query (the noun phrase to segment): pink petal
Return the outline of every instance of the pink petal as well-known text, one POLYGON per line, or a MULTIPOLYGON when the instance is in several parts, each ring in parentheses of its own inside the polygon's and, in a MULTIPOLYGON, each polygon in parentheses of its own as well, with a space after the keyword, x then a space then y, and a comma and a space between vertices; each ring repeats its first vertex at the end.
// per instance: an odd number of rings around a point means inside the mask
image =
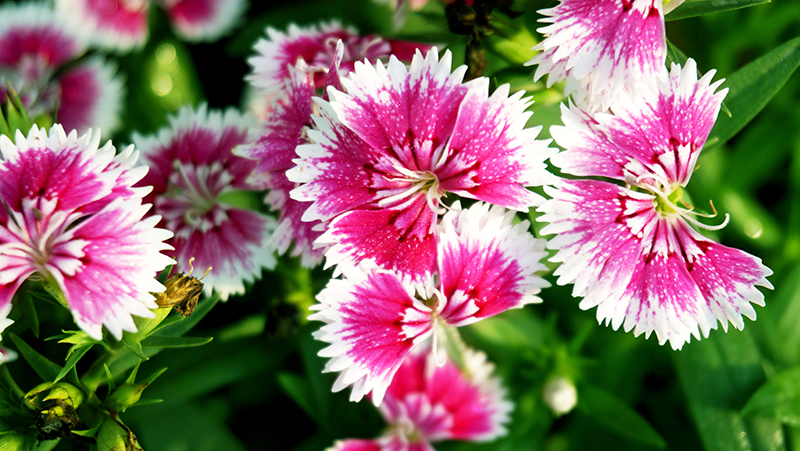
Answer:
POLYGON ((5 68, 14 67, 20 69, 36 60, 36 64, 41 64, 51 71, 83 53, 85 49, 85 44, 69 27, 69 23, 44 4, 31 2, 26 4, 5 3, 0 10, 0 66, 5 68))
POLYGON ((738 328, 743 327, 742 314, 754 319, 755 313, 749 303, 763 304, 763 296, 754 286, 771 287, 765 278, 771 273, 758 259, 740 251, 711 242, 693 231, 679 216, 663 217, 656 210, 652 196, 600 181, 564 181, 557 190, 547 190, 553 198, 539 209, 545 213, 539 220, 551 223, 542 230, 542 234, 559 233, 547 246, 560 250, 552 260, 564 262, 556 271, 559 284, 574 282, 573 295, 585 297, 580 306, 585 309, 597 306, 598 321, 607 320, 615 329, 624 323, 625 331, 633 329, 635 334, 656 332, 661 345, 668 340, 677 350, 693 335, 697 338, 715 328, 718 320, 725 326, 729 320, 738 328))
POLYGON ((551 132, 557 143, 568 150, 551 158, 551 162, 567 173, 578 175, 601 175, 636 183, 638 177, 647 177, 647 182, 652 183, 651 173, 667 181, 684 185, 688 182, 700 152, 714 123, 727 88, 714 93, 722 80, 710 84, 714 71, 709 72, 698 81, 696 65, 690 58, 683 69, 674 65, 669 79, 659 83, 659 93, 643 91, 641 96, 631 97, 621 94, 619 103, 613 107, 614 115, 599 113, 591 117, 574 107, 568 109, 562 106, 562 118, 565 125, 552 127, 551 132))
POLYGON ((550 286, 535 272, 547 270, 539 260, 545 256, 545 240, 537 240, 527 231, 530 225, 527 220, 512 226, 514 214, 501 208, 479 203, 466 210, 455 209, 442 220, 443 230, 440 237, 438 257, 440 288, 447 302, 439 313, 449 326, 459 326, 469 324, 512 308, 517 308, 529 303, 542 301, 536 295, 542 287, 550 286))
POLYGON ((68 130, 77 130, 84 133, 90 127, 98 128, 108 135, 118 128, 123 93, 122 80, 116 76, 116 68, 103 62, 99 59, 93 58, 85 63, 67 70, 56 80, 61 94, 59 100, 57 115, 58 121, 68 130))
POLYGON ((230 31, 243 14, 247 6, 247 2, 243 0, 160 0, 164 7, 177 33, 185 39, 192 41, 213 41, 230 31))
POLYGON ((257 213, 228 205, 219 200, 220 196, 234 190, 248 191, 252 189, 247 177, 258 164, 252 160, 234 155, 231 149, 248 141, 248 120, 231 110, 226 112, 208 111, 206 106, 202 106, 196 111, 186 107, 170 120, 171 124, 160 131, 158 136, 146 137, 135 135, 134 139, 151 169, 140 185, 153 185, 153 192, 144 200, 153 202, 155 207, 153 213, 162 215, 164 226, 176 232, 172 242, 179 267, 189 267, 189 259, 196 257, 194 265, 203 270, 209 267, 213 268, 203 281, 209 293, 214 288, 225 300, 231 293, 244 293, 244 282, 260 278, 262 267, 271 268, 276 264, 275 258, 266 246, 274 223, 272 219, 257 213))
POLYGON ((124 52, 143 46, 148 37, 148 20, 150 1, 87 0, 56 0, 56 10, 71 22, 82 24, 80 28, 92 44, 102 48, 124 52))
POLYGON ((525 126, 532 113, 525 111, 532 101, 521 99, 523 90, 509 97, 509 85, 500 86, 492 95, 488 96, 488 80, 479 87, 467 94, 461 103, 456 123, 449 143, 448 158, 442 167, 436 171, 443 189, 465 197, 481 200, 514 209, 525 211, 531 206, 539 204, 545 199, 523 187, 531 185, 542 185, 550 182, 552 176, 546 169, 545 160, 556 152, 547 147, 547 142, 535 139, 542 127, 526 129, 525 126))
MULTIPOLYGON (((667 51, 662 1, 652 0, 615 0, 609 1, 583 0, 562 0, 557 7, 538 11, 545 16, 540 22, 552 24, 537 30, 547 37, 533 49, 542 51, 527 64, 538 64, 535 80, 549 72, 548 86, 567 77, 582 81, 587 77, 592 77, 585 85, 589 92, 576 92, 576 101, 580 103, 586 98, 592 104, 600 104, 604 110, 625 86, 634 86, 652 80, 662 69, 667 51)), ((569 87, 578 85, 574 81, 569 87)))
POLYGON ((359 210, 350 212, 338 217, 329 225, 325 234, 320 237, 316 244, 332 246, 325 252, 328 259, 327 265, 355 265, 362 260, 369 259, 376 263, 382 268, 396 271, 417 280, 426 279, 434 270, 436 251, 436 238, 432 230, 436 217, 427 205, 422 195, 417 195, 405 208, 378 210, 359 210))
POLYGON ((371 391, 374 404, 379 405, 395 373, 410 350, 432 334, 431 309, 416 297, 418 292, 426 299, 433 295, 426 294, 424 289, 402 281, 394 274, 380 270, 372 265, 360 267, 348 272, 346 279, 333 279, 317 298, 321 303, 311 308, 319 312, 309 316, 310 320, 322 321, 326 323, 315 336, 319 340, 332 344, 319 352, 321 357, 331 357, 325 370, 341 372, 333 387, 333 391, 338 391, 349 385, 354 385, 350 399, 356 401, 371 391))

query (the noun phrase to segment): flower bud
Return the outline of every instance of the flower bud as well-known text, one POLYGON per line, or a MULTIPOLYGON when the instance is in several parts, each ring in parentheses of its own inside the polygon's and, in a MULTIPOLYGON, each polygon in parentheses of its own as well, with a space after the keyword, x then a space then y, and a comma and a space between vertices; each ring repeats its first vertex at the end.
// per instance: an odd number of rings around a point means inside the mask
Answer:
POLYGON ((101 425, 96 436, 96 442, 98 451, 143 451, 132 431, 126 426, 115 419, 115 418, 108 416, 101 425))
POLYGON ((37 386, 24 396, 25 405, 31 409, 37 411, 34 425, 39 433, 39 440, 52 440, 58 438, 68 437, 72 430, 81 430, 87 427, 79 417, 76 412, 85 399, 82 391, 73 385, 65 382, 47 382, 37 386))
POLYGON ((544 399, 556 416, 561 416, 571 411, 577 403, 577 391, 573 383, 563 376, 554 376, 544 385, 544 399))
POLYGON ((135 384, 135 383, 126 382, 121 385, 110 395, 106 401, 106 408, 111 411, 116 412, 124 412, 129 407, 139 401, 143 390, 150 384, 146 383, 135 384))

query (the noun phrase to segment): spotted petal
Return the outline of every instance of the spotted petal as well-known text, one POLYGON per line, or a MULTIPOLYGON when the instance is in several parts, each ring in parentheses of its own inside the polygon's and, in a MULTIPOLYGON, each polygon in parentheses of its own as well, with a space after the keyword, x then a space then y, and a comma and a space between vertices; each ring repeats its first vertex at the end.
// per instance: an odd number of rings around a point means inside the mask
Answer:
POLYGON ((429 289, 403 281, 394 274, 379 269, 373 265, 367 265, 348 272, 346 279, 333 279, 317 297, 320 303, 311 308, 318 311, 308 318, 326 323, 315 335, 317 339, 332 344, 320 351, 320 356, 331 358, 324 371, 341 372, 333 387, 333 391, 339 391, 349 385, 354 385, 349 399, 356 401, 371 391, 373 403, 379 405, 395 373, 411 349, 432 334, 432 310, 416 297, 419 293, 425 299, 433 297, 429 289))
POLYGON ((558 144, 568 150, 551 158, 551 162, 567 173, 584 176, 605 176, 634 183, 639 179, 653 175, 664 181, 685 186, 693 171, 698 157, 715 121, 727 88, 714 93, 723 80, 710 83, 715 71, 709 71, 698 81, 696 63, 690 58, 683 68, 674 64, 668 78, 658 83, 659 92, 643 89, 634 96, 620 94, 620 102, 612 108, 613 114, 598 113, 590 116, 576 107, 562 107, 562 119, 565 125, 551 127, 551 133, 558 144))
POLYGON ((669 340, 672 347, 678 349, 693 335, 699 339, 701 331, 705 337, 720 321, 725 329, 729 320, 738 328, 743 327, 742 315, 755 319, 755 313, 750 302, 763 306, 763 296, 754 286, 772 287, 765 278, 772 273, 759 259, 741 251, 712 242, 691 229, 679 216, 663 217, 655 210, 654 196, 633 191, 607 182, 588 181, 564 181, 555 189, 546 190, 553 198, 539 208, 544 214, 539 220, 550 223, 542 230, 543 234, 559 233, 547 246, 559 251, 552 260, 563 263, 556 271, 559 284, 574 283, 573 296, 586 296, 579 306, 585 309, 597 306, 597 320, 609 322, 614 329, 624 324, 624 330, 649 336, 654 330, 661 344, 669 340))
POLYGON ((577 103, 587 103, 590 108, 606 109, 624 88, 648 83, 662 70, 667 51, 662 0, 562 0, 557 7, 538 11, 546 16, 539 21, 551 24, 537 30, 547 37, 533 49, 542 51, 526 64, 538 64, 534 78, 538 79, 549 72, 548 86, 567 78, 567 94, 572 93, 577 103))
POLYGON ((466 210, 460 210, 458 205, 442 219, 443 229, 440 238, 438 252, 440 286, 447 303, 442 307, 440 314, 450 326, 462 326, 502 312, 511 308, 517 308, 529 303, 542 302, 535 294, 550 284, 534 273, 547 269, 539 260, 545 256, 545 240, 534 238, 528 231, 530 225, 526 220, 512 226, 514 214, 496 206, 479 203, 466 210))

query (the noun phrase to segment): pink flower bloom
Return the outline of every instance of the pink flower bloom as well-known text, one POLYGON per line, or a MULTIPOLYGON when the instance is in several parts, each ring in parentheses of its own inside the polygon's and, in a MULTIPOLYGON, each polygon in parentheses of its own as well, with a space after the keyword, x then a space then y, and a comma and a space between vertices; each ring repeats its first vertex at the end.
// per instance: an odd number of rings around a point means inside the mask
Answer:
POLYGON ((74 32, 67 22, 43 3, 30 3, 22 5, 8 4, 0 8, 0 94, 4 101, 6 93, 5 87, 8 83, 18 92, 32 117, 56 112, 59 123, 67 130, 85 131, 92 127, 100 128, 103 132, 112 132, 119 124, 119 114, 123 89, 121 80, 115 76, 116 69, 98 57, 89 58, 73 66, 64 66, 85 53, 85 44, 74 32))
POLYGON ((152 2, 148 0, 56 0, 56 9, 68 19, 82 24, 85 36, 94 46, 125 52, 142 47, 147 41, 150 3, 155 3, 164 9, 177 35, 186 40, 194 42, 205 41, 213 41, 221 37, 233 27, 246 8, 246 0, 156 0, 152 2))
POLYGON ((308 318, 327 323, 315 335, 317 339, 332 344, 319 353, 324 357, 331 357, 325 370, 341 372, 333 387, 336 392, 352 384, 351 400, 358 400, 371 390, 374 403, 379 405, 395 373, 411 349, 434 334, 438 326, 460 327, 526 304, 542 301, 534 295, 548 285, 536 272, 546 268, 538 261, 545 256, 544 241, 533 238, 527 230, 529 225, 527 220, 512 226, 513 213, 496 206, 490 209, 487 204, 479 203, 467 210, 461 210, 458 204, 443 218, 438 238, 436 275, 423 282, 416 282, 395 272, 383 270, 368 261, 353 269, 345 268, 345 278, 332 280, 318 296, 320 303, 311 309, 319 311, 308 318))
POLYGON ((552 24, 537 30, 547 38, 533 48, 542 51, 526 64, 538 64, 534 78, 538 79, 545 74, 549 74, 547 83, 548 87, 558 81, 567 80, 565 91, 566 95, 572 94, 575 101, 605 110, 621 89, 654 79, 663 69, 667 51, 662 0, 562 0, 558 6, 540 11, 545 17, 539 21, 552 24))
POLYGON ((648 336, 655 331, 661 345, 668 340, 677 350, 694 335, 698 339, 717 327, 718 320, 726 331, 728 320, 739 330, 744 326, 742 315, 755 319, 755 312, 750 302, 763 306, 763 296, 754 286, 772 287, 765 278, 772 273, 754 256, 713 242, 694 231, 688 223, 707 228, 692 217, 691 209, 681 199, 727 90, 714 93, 722 81, 710 84, 714 70, 698 81, 695 61, 689 59, 683 69, 674 65, 668 77, 658 79, 658 92, 645 90, 636 98, 623 97, 611 114, 598 113, 592 118, 575 108, 562 108, 564 126, 551 128, 551 134, 566 151, 550 159, 566 173, 582 176, 601 176, 622 181, 629 187, 597 180, 564 180, 553 190, 546 191, 553 197, 539 208, 544 214, 539 220, 551 223, 541 231, 545 234, 558 233, 548 246, 559 250, 553 261, 564 262, 556 271, 559 284, 574 283, 573 295, 585 297, 580 305, 584 310, 596 306, 598 320, 648 336))
POLYGON ((293 256, 301 256, 303 265, 309 267, 314 266, 321 262, 323 249, 313 249, 313 242, 321 235, 321 231, 315 230, 315 226, 321 226, 321 222, 305 222, 301 219, 310 203, 302 202, 290 198, 289 194, 297 185, 286 177, 286 171, 294 167, 293 161, 297 156, 296 149, 298 145, 307 143, 307 130, 312 127, 313 103, 312 98, 316 93, 313 83, 313 76, 299 69, 292 69, 291 78, 286 80, 285 94, 275 105, 275 110, 259 131, 255 141, 236 149, 235 154, 258 161, 248 182, 260 188, 270 190, 265 200, 274 210, 281 211, 279 221, 269 245, 280 254, 284 254, 294 240, 293 256))
POLYGON ((506 393, 498 378, 492 376, 493 366, 487 362, 485 354, 467 349, 463 355, 464 371, 449 360, 440 366, 435 363, 432 354, 428 352, 415 352, 406 357, 389 388, 379 409, 382 416, 388 425, 388 431, 380 438, 373 440, 350 439, 338 442, 330 451, 387 451, 434 450, 430 443, 444 440, 489 441, 506 434, 505 424, 514 405, 506 399, 506 393))
POLYGON ((80 137, 74 131, 67 136, 59 124, 48 132, 33 127, 26 138, 18 131, 15 144, 4 136, 0 136, 0 150, 4 159, 0 164, 0 193, 4 206, 0 212, 0 324, 7 318, 12 297, 26 278, 33 277, 59 289, 77 324, 92 338, 101 339, 103 325, 118 340, 124 331, 137 331, 131 316, 152 317, 151 309, 158 308, 151 293, 165 290, 154 276, 174 261, 159 252, 170 248, 163 241, 171 236, 171 232, 155 227, 160 217, 143 218, 150 206, 140 202, 149 189, 131 187, 147 173, 144 166, 133 167, 138 155, 131 146, 117 155, 110 142, 99 148, 99 132, 88 133, 80 137))
POLYGON ((193 265, 198 268, 213 268, 203 279, 208 294, 214 288, 225 300, 231 293, 244 293, 244 281, 252 281, 260 276, 262 267, 272 269, 276 263, 274 256, 265 247, 274 223, 272 219, 256 212, 226 204, 224 197, 237 190, 246 191, 254 188, 245 181, 257 163, 234 155, 231 149, 247 141, 248 122, 232 110, 225 113, 208 112, 204 104, 196 112, 189 108, 183 108, 157 136, 149 137, 134 136, 134 140, 142 151, 144 159, 151 169, 141 184, 154 186, 153 191, 147 199, 154 202, 154 212, 163 216, 163 225, 176 233, 171 242, 175 249, 173 253, 179 268, 188 268, 190 259, 195 258, 193 265))
POLYGON ((290 193, 294 199, 312 203, 302 218, 306 221, 333 221, 316 245, 333 245, 326 253, 328 264, 355 264, 366 258, 373 259, 380 267, 408 274, 417 279, 425 278, 434 266, 436 249, 435 230, 439 214, 443 211, 440 200, 447 192, 524 211, 544 200, 524 187, 546 183, 552 179, 543 162, 554 151, 535 138, 540 128, 524 129, 531 112, 524 111, 531 102, 521 99, 522 92, 509 96, 509 85, 504 85, 488 96, 488 79, 482 78, 462 84, 465 65, 450 74, 450 52, 439 62, 434 49, 424 58, 418 52, 409 69, 393 57, 386 68, 380 63, 373 66, 357 63, 354 72, 341 80, 348 93, 330 89, 331 102, 318 101, 323 115, 314 119, 319 130, 309 130, 309 136, 316 143, 299 147, 297 166, 286 173, 289 179, 302 185, 290 193))
POLYGON ((346 73, 352 71, 355 62, 367 59, 372 63, 386 59, 393 54, 402 61, 410 61, 416 50, 427 51, 430 45, 390 40, 377 36, 361 36, 354 28, 346 27, 335 21, 301 28, 291 23, 286 34, 270 27, 266 31, 269 38, 259 40, 254 47, 258 54, 248 60, 254 71, 248 78, 251 84, 268 92, 277 92, 282 87, 284 79, 291 78, 288 67, 295 67, 300 59, 308 71, 315 74, 315 88, 322 88, 325 84, 327 70, 333 63, 337 42, 341 40, 343 44, 341 69, 346 73))

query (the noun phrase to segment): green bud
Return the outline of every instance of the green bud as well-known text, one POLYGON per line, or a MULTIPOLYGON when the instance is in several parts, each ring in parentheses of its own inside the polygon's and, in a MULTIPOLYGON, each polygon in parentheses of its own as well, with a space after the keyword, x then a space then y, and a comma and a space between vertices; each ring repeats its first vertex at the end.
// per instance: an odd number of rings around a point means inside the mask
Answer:
POLYGON ((97 447, 98 451, 143 451, 132 431, 126 426, 109 415, 104 421, 99 428, 96 438, 97 447))
POLYGON ((84 399, 84 395, 82 391, 73 385, 66 382, 59 381, 55 383, 51 382, 46 382, 38 385, 28 392, 24 397, 26 406, 34 410, 42 410, 54 404, 54 401, 58 401, 74 409, 79 408, 84 399))
POLYGON ((143 390, 150 384, 146 383, 137 384, 135 383, 126 382, 121 385, 110 395, 106 401, 106 408, 111 411, 116 412, 124 412, 129 407, 139 401, 143 390))
POLYGON ((47 382, 37 386, 26 394, 24 398, 24 404, 29 408, 37 412, 34 425, 39 433, 39 441, 52 440, 58 438, 68 437, 72 431, 86 429, 86 424, 78 417, 77 410, 83 402, 84 398, 83 392, 73 385, 65 382, 47 382))
POLYGON ((0 434, 0 451, 27 451, 30 449, 27 445, 27 438, 25 435, 10 431, 0 434))

